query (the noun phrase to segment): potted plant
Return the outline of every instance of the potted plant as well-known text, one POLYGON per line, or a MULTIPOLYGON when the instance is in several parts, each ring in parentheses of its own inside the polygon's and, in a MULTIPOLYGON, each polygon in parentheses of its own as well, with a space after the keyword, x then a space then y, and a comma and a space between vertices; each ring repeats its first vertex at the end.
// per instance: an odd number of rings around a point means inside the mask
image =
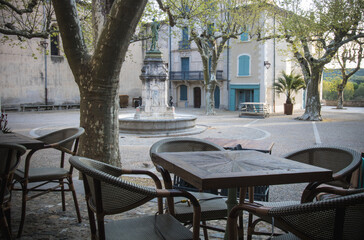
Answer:
POLYGON ((296 93, 298 90, 303 89, 306 87, 304 80, 301 75, 295 74, 292 71, 289 75, 284 71, 282 71, 281 75, 274 84, 275 91, 279 94, 283 93, 284 94, 286 95, 286 102, 284 105, 284 114, 288 115, 292 115, 294 102, 293 93, 296 93))
POLYGON ((7 114, 2 112, 1 111, 0 118, 0 132, 3 133, 11 133, 10 127, 9 129, 7 126, 8 122, 7 118, 7 114))

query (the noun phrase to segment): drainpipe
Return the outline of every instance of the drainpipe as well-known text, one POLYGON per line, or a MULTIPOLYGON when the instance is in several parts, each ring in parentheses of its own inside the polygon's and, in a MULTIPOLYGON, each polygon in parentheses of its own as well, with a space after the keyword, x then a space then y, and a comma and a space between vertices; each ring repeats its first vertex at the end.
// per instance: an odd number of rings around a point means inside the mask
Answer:
POLYGON ((276 31, 275 24, 276 20, 275 19, 275 13, 273 18, 274 24, 273 32, 274 36, 273 41, 273 79, 272 90, 273 102, 272 100, 273 106, 273 113, 275 113, 275 92, 274 85, 276 74, 276 46, 275 29, 276 31))
POLYGON ((48 105, 48 96, 47 81, 47 55, 46 53, 47 51, 45 47, 44 52, 45 68, 45 105, 48 105))
POLYGON ((229 110, 230 102, 230 72, 229 74, 230 70, 230 64, 229 66, 230 60, 230 39, 228 39, 227 44, 227 86, 228 96, 227 107, 229 110))
POLYGON ((171 26, 169 26, 169 47, 168 45, 169 51, 169 96, 172 96, 172 83, 170 78, 172 69, 172 45, 171 30, 171 26))
MULTIPOLYGON (((48 97, 47 80, 47 48, 48 44, 44 39, 42 46, 44 49, 44 56, 45 72, 45 105, 48 105, 48 97)), ((44 21, 43 30, 45 30, 46 22, 45 10, 45 6, 43 4, 43 19, 44 21)))

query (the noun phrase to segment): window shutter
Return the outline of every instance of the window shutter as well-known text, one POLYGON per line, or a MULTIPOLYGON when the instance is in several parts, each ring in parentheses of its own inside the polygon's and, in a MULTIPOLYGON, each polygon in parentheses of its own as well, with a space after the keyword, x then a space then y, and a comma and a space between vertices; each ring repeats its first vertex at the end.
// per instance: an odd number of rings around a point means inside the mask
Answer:
POLYGON ((242 33, 240 37, 241 41, 248 41, 249 39, 249 37, 248 32, 244 32, 243 35, 242 33))
POLYGON ((246 55, 243 55, 239 57, 239 64, 238 75, 241 76, 249 76, 250 74, 250 57, 246 55))
POLYGON ((183 85, 181 85, 180 88, 180 100, 187 100, 187 86, 183 85))

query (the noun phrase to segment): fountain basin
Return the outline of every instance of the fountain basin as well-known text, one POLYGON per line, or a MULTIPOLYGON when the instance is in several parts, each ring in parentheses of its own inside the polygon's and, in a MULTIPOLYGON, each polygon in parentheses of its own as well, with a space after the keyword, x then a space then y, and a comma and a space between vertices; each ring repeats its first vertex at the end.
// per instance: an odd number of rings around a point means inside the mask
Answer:
POLYGON ((134 119, 134 116, 124 117, 119 115, 119 129, 121 133, 135 134, 150 135, 172 135, 180 133, 190 132, 191 130, 195 128, 196 124, 195 122, 197 118, 196 116, 190 115, 175 114, 175 118, 171 119, 162 119, 148 118, 134 119))

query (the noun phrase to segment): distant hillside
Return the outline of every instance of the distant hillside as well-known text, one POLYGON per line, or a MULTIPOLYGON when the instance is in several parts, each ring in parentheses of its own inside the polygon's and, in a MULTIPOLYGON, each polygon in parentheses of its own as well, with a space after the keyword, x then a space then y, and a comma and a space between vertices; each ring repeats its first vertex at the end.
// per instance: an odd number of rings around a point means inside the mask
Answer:
MULTIPOLYGON (((339 76, 340 78, 341 74, 341 70, 339 69, 325 69, 323 75, 323 79, 327 81, 331 81, 334 77, 339 76)), ((359 84, 364 82, 364 68, 362 68, 354 74, 349 80, 349 81, 356 82, 359 84)), ((350 70, 349 68, 348 70, 350 70)))

